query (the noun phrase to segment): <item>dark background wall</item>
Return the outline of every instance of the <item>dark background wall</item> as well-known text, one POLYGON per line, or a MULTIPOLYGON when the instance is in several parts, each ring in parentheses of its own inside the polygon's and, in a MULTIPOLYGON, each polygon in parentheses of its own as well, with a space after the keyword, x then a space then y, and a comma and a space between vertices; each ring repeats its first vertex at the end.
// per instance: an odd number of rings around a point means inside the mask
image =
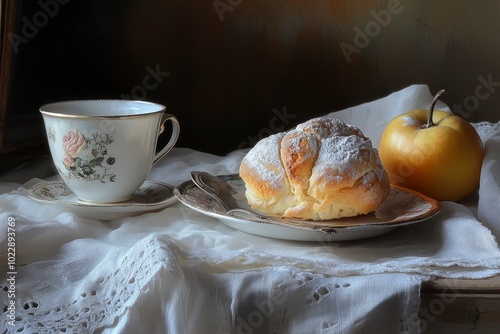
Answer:
POLYGON ((18 2, 17 20, 9 42, 13 48, 6 108, 8 131, 3 134, 11 142, 41 135, 38 108, 43 103, 64 99, 105 98, 124 98, 143 99, 162 103, 181 120, 182 132, 178 145, 218 154, 224 154, 237 148, 248 147, 269 134, 289 128, 309 118, 378 98, 414 83, 427 83, 433 93, 444 87, 447 92, 443 99, 455 111, 471 121, 487 120, 497 122, 500 118, 500 2, 494 0, 386 1, 371 0, 355 1, 333 0, 297 1, 285 0, 99 0, 43 0, 18 2))

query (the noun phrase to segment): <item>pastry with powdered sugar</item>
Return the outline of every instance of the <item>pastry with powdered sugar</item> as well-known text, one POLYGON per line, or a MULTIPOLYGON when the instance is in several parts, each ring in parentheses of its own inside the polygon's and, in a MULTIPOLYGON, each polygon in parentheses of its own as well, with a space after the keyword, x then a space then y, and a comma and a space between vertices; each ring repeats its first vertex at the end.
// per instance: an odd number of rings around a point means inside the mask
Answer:
POLYGON ((313 119, 299 125, 293 130, 272 135, 259 141, 245 156, 240 167, 240 176, 244 180, 246 188, 245 195, 251 207, 264 213, 287 218, 295 218, 309 220, 326 220, 366 214, 378 208, 388 195, 390 188, 389 178, 380 160, 378 152, 372 145, 371 140, 363 135, 360 129, 334 118, 321 117, 313 119))

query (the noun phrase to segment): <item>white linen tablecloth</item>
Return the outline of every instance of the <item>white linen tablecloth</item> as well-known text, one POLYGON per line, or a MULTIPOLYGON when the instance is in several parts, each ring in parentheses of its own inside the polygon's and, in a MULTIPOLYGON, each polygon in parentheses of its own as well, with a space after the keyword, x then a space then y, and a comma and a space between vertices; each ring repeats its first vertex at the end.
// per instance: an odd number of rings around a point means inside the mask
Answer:
MULTIPOLYGON (((2 178, 0 185, 0 256, 1 333, 417 333, 426 328, 417 319, 420 306, 419 291, 422 282, 433 277, 462 278, 484 278, 500 273, 500 251, 495 237, 500 236, 499 185, 500 129, 497 123, 475 124, 487 148, 478 196, 462 203, 442 202, 442 210, 438 215, 424 222, 399 228, 383 236, 362 240, 331 243, 285 241, 255 236, 231 229, 216 219, 205 216, 176 202, 161 211, 110 221, 88 219, 30 200, 26 190, 43 179, 52 179, 49 158, 2 178), (13 219, 15 223, 16 268, 13 281, 8 268, 8 222, 13 219), (15 303, 14 312, 8 307, 15 303)), ((359 127, 377 146, 382 130, 394 116, 411 109, 428 107, 433 97, 425 85, 414 85, 379 100, 330 114, 359 127)), ((176 148, 152 169, 149 179, 176 185, 188 179, 190 170, 204 170, 214 174, 235 174, 246 151, 240 150, 223 157, 183 148, 176 148)))

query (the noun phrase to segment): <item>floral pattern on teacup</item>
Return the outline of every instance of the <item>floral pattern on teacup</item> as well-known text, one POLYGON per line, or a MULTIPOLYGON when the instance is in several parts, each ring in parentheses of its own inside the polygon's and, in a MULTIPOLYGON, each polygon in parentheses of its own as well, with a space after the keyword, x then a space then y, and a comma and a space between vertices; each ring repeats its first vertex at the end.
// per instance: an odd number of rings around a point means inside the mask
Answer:
POLYGON ((115 182, 116 175, 110 171, 115 162, 115 158, 109 155, 107 146, 113 142, 113 135, 106 134, 97 132, 93 134, 91 138, 87 138, 76 129, 66 133, 62 144, 65 155, 62 162, 69 172, 69 177, 73 177, 77 179, 83 179, 89 181, 99 181, 103 183, 107 180, 111 182, 115 182))

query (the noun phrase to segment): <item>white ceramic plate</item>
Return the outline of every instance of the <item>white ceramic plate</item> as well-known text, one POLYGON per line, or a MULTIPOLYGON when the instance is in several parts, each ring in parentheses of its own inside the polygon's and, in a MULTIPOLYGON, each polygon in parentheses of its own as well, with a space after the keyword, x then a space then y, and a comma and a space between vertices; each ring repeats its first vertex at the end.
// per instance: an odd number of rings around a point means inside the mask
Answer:
POLYGON ((41 203, 53 205, 62 210, 71 212, 81 217, 102 220, 109 220, 135 216, 148 212, 160 210, 176 201, 176 197, 173 194, 173 188, 164 183, 147 180, 136 192, 131 200, 118 203, 94 203, 79 201, 76 195, 61 181, 51 181, 39 183, 29 189, 28 194, 31 198, 41 203))
MULTIPOLYGON (((355 217, 323 221, 314 221, 294 220, 294 222, 301 222, 301 226, 309 226, 311 229, 296 228, 292 226, 282 226, 229 216, 221 206, 189 180, 177 186, 174 190, 174 194, 181 203, 205 215, 220 219, 225 225, 240 231, 255 235, 279 239, 301 241, 341 241, 361 239, 377 236, 387 233, 400 226, 421 222, 431 217, 439 212, 440 208, 439 202, 424 196, 414 191, 393 186, 389 195, 385 202, 375 211, 369 214, 355 217), (317 227, 334 229, 337 233, 320 232, 317 227)), ((233 195, 241 207, 250 208, 244 194, 245 190, 244 181, 237 175, 218 176, 230 184, 234 191, 233 195)))

